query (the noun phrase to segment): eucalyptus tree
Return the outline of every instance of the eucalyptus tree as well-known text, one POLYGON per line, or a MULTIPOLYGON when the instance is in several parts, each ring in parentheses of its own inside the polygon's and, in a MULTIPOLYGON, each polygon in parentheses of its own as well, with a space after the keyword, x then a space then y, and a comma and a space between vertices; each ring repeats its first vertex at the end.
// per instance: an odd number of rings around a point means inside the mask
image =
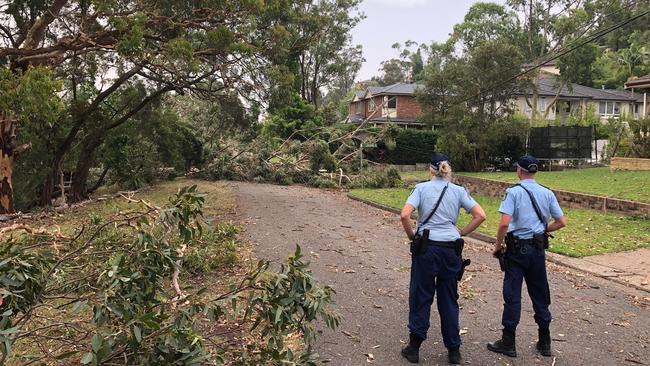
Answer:
POLYGON ((72 198, 76 200, 85 197, 86 182, 95 152, 109 131, 129 122, 153 101, 168 93, 206 95, 230 94, 237 92, 248 98, 255 94, 264 95, 273 56, 283 52, 287 33, 283 31, 291 19, 284 19, 285 8, 297 2, 292 0, 274 0, 262 2, 249 0, 207 0, 188 2, 140 0, 129 1, 109 0, 18 0, 0 5, 0 63, 4 98, 0 111, 3 137, 0 141, 3 186, 0 195, 0 213, 13 211, 11 178, 14 159, 29 148, 29 140, 18 146, 17 141, 21 141, 18 128, 31 128, 34 119, 47 120, 44 135, 50 136, 48 154, 42 163, 50 168, 41 188, 41 203, 49 204, 61 173, 61 166, 72 150, 78 146, 80 156, 74 169, 72 198), (53 111, 37 110, 38 114, 24 110, 22 94, 29 91, 31 76, 38 66, 53 71, 39 80, 52 91, 40 109, 50 104, 50 98, 66 106, 55 118, 53 111))

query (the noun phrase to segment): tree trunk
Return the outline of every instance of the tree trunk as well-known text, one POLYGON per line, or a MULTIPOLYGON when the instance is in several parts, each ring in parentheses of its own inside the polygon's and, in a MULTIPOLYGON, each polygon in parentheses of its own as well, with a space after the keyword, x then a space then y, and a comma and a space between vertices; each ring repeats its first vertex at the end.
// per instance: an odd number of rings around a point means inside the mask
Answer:
POLYGON ((15 213, 15 210, 13 198, 13 187, 12 180, 14 160, 13 147, 15 144, 15 130, 14 121, 1 117, 0 122, 0 165, 0 214, 10 214, 15 213))
POLYGON ((88 198, 87 183, 89 175, 89 171, 92 166, 93 165, 96 151, 102 142, 102 139, 98 133, 94 135, 91 135, 83 141, 82 145, 83 147, 80 155, 83 159, 79 159, 72 177, 71 193, 70 202, 78 202, 88 198))
POLYGON ((17 121, 13 119, 7 118, 4 114, 0 114, 0 214, 11 214, 15 212, 13 193, 13 171, 15 159, 22 153, 30 149, 32 144, 25 144, 20 146, 16 146, 16 127, 17 121))

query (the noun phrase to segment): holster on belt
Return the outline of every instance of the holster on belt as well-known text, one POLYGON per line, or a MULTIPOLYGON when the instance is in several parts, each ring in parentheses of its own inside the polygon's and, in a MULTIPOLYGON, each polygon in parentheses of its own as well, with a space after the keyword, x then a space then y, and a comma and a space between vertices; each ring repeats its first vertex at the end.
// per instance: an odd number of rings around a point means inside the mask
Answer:
POLYGON ((423 250, 428 241, 429 235, 429 229, 423 229, 421 236, 420 234, 416 234, 411 243, 410 249, 412 255, 416 255, 421 254, 423 250))
POLYGON ((504 251, 501 251, 497 253, 495 255, 499 262, 500 270, 503 272, 505 272, 506 268, 506 260, 504 251))
POLYGON ((533 245, 539 249, 548 249, 549 247, 549 234, 545 233, 541 233, 543 234, 535 234, 533 237, 533 245))
POLYGON ((463 259, 462 256, 462 252, 464 248, 464 241, 461 237, 455 241, 455 248, 456 254, 460 257, 461 261, 461 269, 458 274, 457 281, 461 281, 465 271, 465 268, 471 264, 471 260, 469 259, 463 259))

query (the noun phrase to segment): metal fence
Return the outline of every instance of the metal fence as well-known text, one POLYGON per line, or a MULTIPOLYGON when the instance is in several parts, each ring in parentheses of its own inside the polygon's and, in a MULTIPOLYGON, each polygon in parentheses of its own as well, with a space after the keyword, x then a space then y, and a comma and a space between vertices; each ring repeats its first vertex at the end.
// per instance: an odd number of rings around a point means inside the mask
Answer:
POLYGON ((544 127, 534 127, 529 130, 528 152, 539 159, 591 159, 594 137, 594 128, 591 126, 548 126, 544 127))

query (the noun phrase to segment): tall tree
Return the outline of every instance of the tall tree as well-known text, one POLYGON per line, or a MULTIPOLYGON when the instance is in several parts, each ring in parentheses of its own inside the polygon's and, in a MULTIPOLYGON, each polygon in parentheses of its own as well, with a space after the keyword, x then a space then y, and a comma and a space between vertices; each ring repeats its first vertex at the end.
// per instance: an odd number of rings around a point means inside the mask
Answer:
POLYGON ((409 83, 421 80, 424 67, 422 52, 427 50, 426 45, 420 45, 416 42, 408 40, 403 45, 399 43, 394 43, 391 47, 399 52, 398 58, 394 58, 387 60, 381 62, 380 75, 371 79, 376 82, 381 86, 386 86, 402 82, 409 83))
MULTIPOLYGON (((331 87, 342 73, 350 73, 345 68, 341 68, 341 60, 351 49, 349 32, 364 16, 356 12, 360 0, 329 0, 311 1, 303 0, 290 11, 296 21, 288 30, 292 34, 291 51, 287 60, 288 64, 297 66, 296 73, 299 92, 302 98, 319 108, 322 98, 322 89, 331 87)), ((352 52, 357 48, 353 47, 352 52)))
MULTIPOLYGON (((258 89, 268 60, 282 50, 284 20, 279 9, 294 2, 288 0, 267 2, 203 0, 198 3, 146 1, 125 2, 116 0, 103 1, 59 0, 47 1, 21 0, 0 7, 0 39, 4 47, 0 49, 0 67, 18 79, 36 65, 44 65, 53 69, 56 79, 66 80, 61 97, 67 107, 54 124, 64 132, 62 137, 51 142, 53 147, 45 162, 51 169, 42 187, 42 204, 49 204, 65 158, 77 143, 82 148, 73 179, 73 199, 84 198, 88 170, 92 164, 94 154, 109 131, 129 122, 151 102, 170 92, 204 94, 230 93, 233 89, 248 94, 258 89), (122 93, 126 87, 134 90, 130 98, 111 98, 116 93, 122 93)), ((19 119, 22 113, 11 105, 3 105, 1 125, 7 133, 0 141, 5 166, 11 167, 19 151, 13 146, 15 126, 27 122, 19 119)), ((12 187, 10 183, 0 194, 0 212, 12 212, 12 187)), ((5 169, 3 180, 10 182, 12 169, 5 169)))

